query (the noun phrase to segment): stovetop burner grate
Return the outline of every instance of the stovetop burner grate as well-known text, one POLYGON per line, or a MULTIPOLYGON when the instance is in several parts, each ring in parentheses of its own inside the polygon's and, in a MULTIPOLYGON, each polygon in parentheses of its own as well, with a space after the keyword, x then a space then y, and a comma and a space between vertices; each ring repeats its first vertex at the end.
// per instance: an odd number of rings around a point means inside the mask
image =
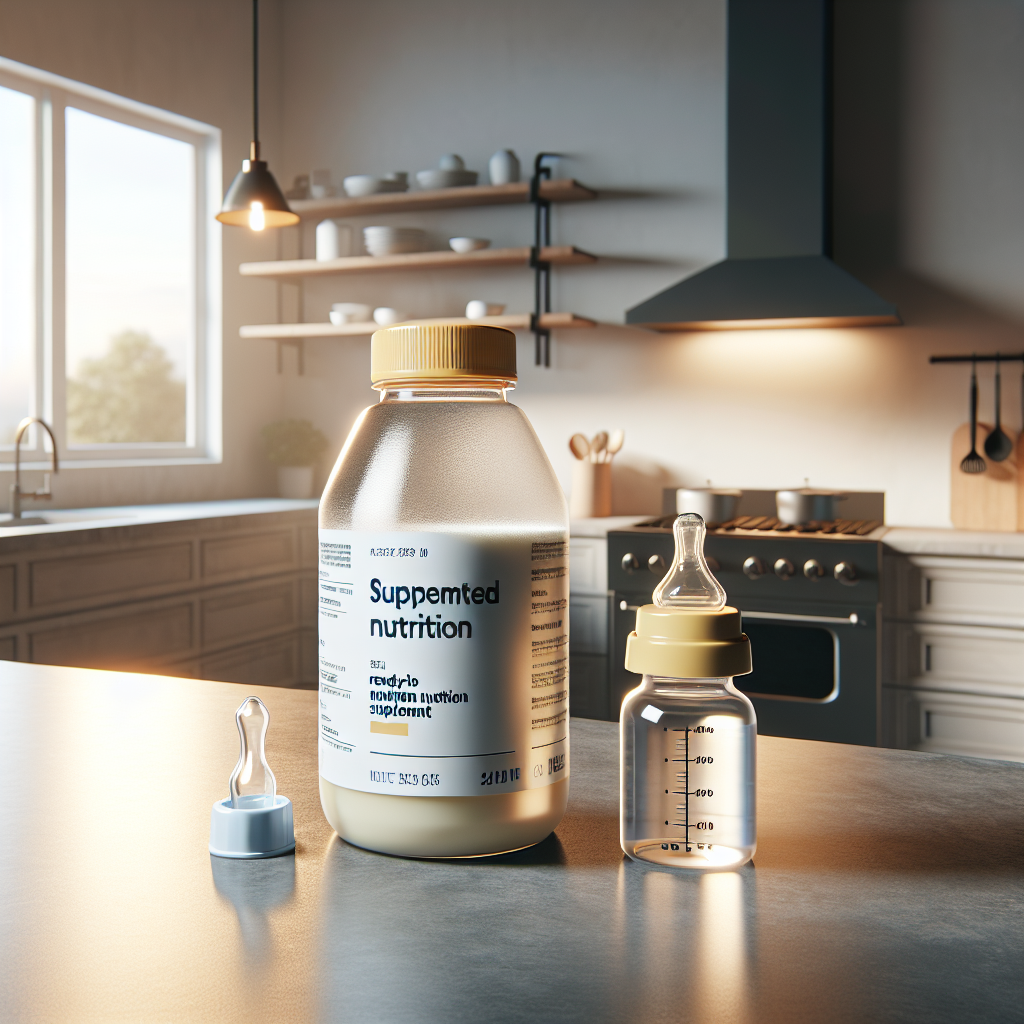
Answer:
MULTIPOLYGON (((796 525, 781 522, 778 518, 767 516, 741 516, 722 524, 708 524, 708 529, 713 532, 730 532, 737 531, 789 533, 800 534, 826 534, 854 536, 866 536, 883 525, 881 520, 852 520, 840 519, 824 522, 812 522, 796 525)), ((636 524, 641 527, 670 529, 677 516, 670 515, 636 524)))

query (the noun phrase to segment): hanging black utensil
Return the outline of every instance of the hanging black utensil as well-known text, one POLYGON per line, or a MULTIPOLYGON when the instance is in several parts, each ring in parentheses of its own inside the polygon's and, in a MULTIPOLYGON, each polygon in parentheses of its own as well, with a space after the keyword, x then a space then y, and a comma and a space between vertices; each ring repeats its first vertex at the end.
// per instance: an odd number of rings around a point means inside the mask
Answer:
POLYGON ((968 474, 976 474, 985 472, 987 465, 985 461, 976 451, 977 416, 978 392, 975 360, 972 359, 971 389, 970 398, 971 420, 971 449, 967 456, 961 461, 960 466, 961 471, 968 474))
POLYGON ((986 439, 983 446, 985 454, 991 459, 996 462, 1004 461, 1012 454, 1014 446, 1012 440, 1001 428, 1001 384, 1000 361, 997 353, 995 376, 995 425, 993 430, 986 439))

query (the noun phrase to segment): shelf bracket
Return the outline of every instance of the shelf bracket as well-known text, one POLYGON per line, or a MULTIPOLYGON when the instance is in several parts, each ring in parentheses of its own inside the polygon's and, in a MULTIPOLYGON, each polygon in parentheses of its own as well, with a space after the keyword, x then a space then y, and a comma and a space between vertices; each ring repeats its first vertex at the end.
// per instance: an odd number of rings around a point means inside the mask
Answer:
POLYGON ((536 155, 530 186, 529 200, 534 207, 534 240, 530 255, 530 266, 534 271, 534 309, 530 319, 530 328, 535 338, 535 365, 550 368, 550 329, 540 326, 543 314, 551 312, 550 262, 540 260, 541 250, 551 245, 550 217, 551 201, 542 198, 540 188, 542 180, 551 180, 551 168, 543 163, 545 159, 558 158, 560 154, 541 152, 536 155))
POLYGON ((305 339, 300 338, 298 339, 276 339, 277 349, 277 375, 283 375, 283 346, 289 346, 295 348, 297 355, 297 372, 299 376, 304 376, 304 343, 305 339))

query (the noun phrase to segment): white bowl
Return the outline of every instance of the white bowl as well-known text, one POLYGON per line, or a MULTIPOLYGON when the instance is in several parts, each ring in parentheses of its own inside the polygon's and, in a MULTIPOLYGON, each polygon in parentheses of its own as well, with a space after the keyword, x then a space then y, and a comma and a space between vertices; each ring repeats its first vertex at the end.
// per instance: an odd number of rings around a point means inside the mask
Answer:
POLYGON ((393 308, 389 307, 378 307, 373 312, 373 318, 376 323, 382 326, 390 326, 408 319, 404 314, 393 308))
POLYGON ((486 239, 466 237, 454 237, 449 239, 449 244, 452 250, 458 253, 465 253, 488 248, 490 244, 490 240, 486 239))
POLYGON ((408 190, 408 181, 396 178, 381 178, 371 175, 355 175, 343 178, 343 187, 347 195, 354 198, 378 193, 401 192, 408 190))
POLYGON ((428 239, 425 231, 417 228, 398 228, 383 226, 372 226, 364 229, 364 244, 371 256, 378 256, 424 251, 428 246, 428 239))
POLYGON ((462 170, 447 170, 436 168, 417 172, 416 179, 422 189, 434 189, 477 185, 478 172, 462 170))
POLYGON ((483 319, 490 316, 498 316, 502 314, 507 306, 500 304, 488 303, 482 300, 472 300, 467 304, 465 314, 467 319, 474 320, 483 319))
POLYGON ((373 308, 368 305, 360 303, 347 303, 333 303, 330 313, 330 319, 333 324, 338 325, 355 322, 362 323, 368 322, 371 318, 373 308))

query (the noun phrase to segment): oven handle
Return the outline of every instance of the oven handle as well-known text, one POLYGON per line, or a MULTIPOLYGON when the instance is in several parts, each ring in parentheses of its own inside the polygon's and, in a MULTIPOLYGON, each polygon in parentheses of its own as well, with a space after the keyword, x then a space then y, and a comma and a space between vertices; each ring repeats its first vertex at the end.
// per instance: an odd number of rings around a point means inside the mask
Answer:
MULTIPOLYGON (((845 625, 857 625, 862 621, 856 612, 852 613, 847 617, 831 616, 818 616, 798 614, 741 611, 741 616, 752 619, 757 619, 845 625)), ((619 600, 619 611, 637 611, 642 606, 629 604, 624 600, 619 600)))
POLYGON ((798 614, 740 611, 743 618, 814 623, 821 623, 841 625, 857 625, 862 621, 856 612, 852 613, 848 617, 830 616, 819 616, 798 614))

